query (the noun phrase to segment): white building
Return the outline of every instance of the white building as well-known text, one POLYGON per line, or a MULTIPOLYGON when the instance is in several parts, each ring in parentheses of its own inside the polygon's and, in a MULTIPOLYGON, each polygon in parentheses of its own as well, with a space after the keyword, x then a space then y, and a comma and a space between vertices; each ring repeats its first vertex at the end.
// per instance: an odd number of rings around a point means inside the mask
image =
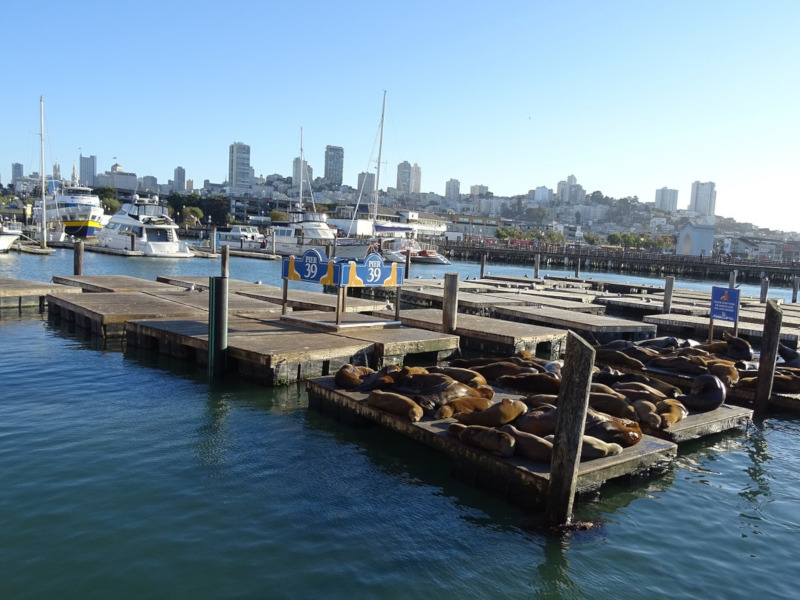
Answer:
POLYGON ((694 212, 701 216, 715 216, 716 191, 714 182, 703 182, 695 181, 692 185, 692 189, 689 210, 694 212))
POLYGON ((657 189, 655 193, 655 208, 666 212, 673 213, 677 213, 678 194, 678 190, 671 189, 664 187, 660 189, 657 189))
POLYGON ((240 142, 235 142, 229 146, 229 163, 228 184, 233 189, 248 189, 252 184, 251 178, 250 155, 250 146, 240 142))

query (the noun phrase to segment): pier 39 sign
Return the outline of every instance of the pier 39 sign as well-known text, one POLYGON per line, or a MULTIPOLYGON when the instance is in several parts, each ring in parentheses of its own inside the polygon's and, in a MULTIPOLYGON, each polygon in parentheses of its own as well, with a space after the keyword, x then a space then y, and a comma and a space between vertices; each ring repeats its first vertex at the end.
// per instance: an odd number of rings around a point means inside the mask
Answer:
POLYGON ((329 260, 317 249, 309 249, 300 257, 291 256, 283 259, 282 270, 283 278, 287 280, 311 282, 338 287, 369 287, 400 286, 403 282, 403 271, 399 270, 397 263, 385 263, 379 254, 369 254, 364 260, 337 259, 329 260))
POLYGON ((736 322, 738 318, 739 300, 739 290, 734 288, 712 287, 710 318, 716 320, 736 322))

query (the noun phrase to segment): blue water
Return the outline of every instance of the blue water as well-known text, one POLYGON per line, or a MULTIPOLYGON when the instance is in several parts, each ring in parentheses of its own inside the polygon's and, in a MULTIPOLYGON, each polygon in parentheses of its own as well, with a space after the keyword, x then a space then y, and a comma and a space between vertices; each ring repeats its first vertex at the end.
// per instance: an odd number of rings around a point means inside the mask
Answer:
MULTIPOLYGON (((100 598, 476 598, 794 598, 797 594, 798 507, 800 460, 800 419, 775 413, 764 424, 682 446, 677 461, 663 477, 605 485, 597 496, 575 505, 575 518, 596 523, 593 529, 560 536, 545 534, 538 515, 525 512, 454 478, 449 460, 378 428, 354 430, 309 410, 302 386, 272 389, 233 379, 210 382, 196 365, 136 350, 128 352, 37 315, 4 310, 0 322, 0 478, 0 599, 100 598)), ((126 274, 153 280, 158 275, 219 275, 219 261, 128 259, 86 253, 84 274, 126 274)), ((0 276, 46 281, 54 274, 72 274, 72 252, 57 250, 53 256, 0 255, 0 276)), ((231 277, 278 284, 278 263, 231 258, 231 277)), ((450 267, 412 266, 412 278, 456 270, 465 276, 479 273, 479 265, 456 264, 450 267)), ((489 265, 489 271, 522 274, 522 268, 489 265)), ((710 286, 708 282, 679 282, 677 287, 710 286)))

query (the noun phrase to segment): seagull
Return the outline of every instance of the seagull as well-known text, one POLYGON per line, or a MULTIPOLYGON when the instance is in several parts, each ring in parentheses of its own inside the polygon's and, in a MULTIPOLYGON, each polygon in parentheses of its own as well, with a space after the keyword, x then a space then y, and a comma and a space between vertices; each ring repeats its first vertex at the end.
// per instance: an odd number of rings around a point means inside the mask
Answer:
POLYGON ((185 291, 190 292, 195 291, 196 287, 194 283, 191 283, 185 290, 185 291))
POLYGON ((261 280, 258 280, 254 282, 254 284, 259 285, 263 284, 262 283, 261 280))
POLYGON ((388 310, 393 310, 394 306, 393 305, 390 301, 387 301, 385 308, 388 310))

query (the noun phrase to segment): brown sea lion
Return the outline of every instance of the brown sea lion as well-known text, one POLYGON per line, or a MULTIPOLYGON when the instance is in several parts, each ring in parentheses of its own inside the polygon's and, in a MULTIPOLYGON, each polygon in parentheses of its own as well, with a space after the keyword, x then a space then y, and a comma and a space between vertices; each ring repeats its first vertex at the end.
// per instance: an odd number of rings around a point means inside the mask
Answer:
POLYGON ((656 368, 691 375, 700 375, 708 372, 706 367, 692 360, 692 357, 684 356, 663 356, 652 359, 647 366, 650 368, 656 368))
POLYGON ((595 410, 589 407, 587 411, 586 423, 583 434, 597 437, 607 442, 620 444, 623 447, 628 447, 639 443, 643 438, 641 428, 637 422, 632 420, 615 417, 595 410))
POLYGON ((558 402, 558 394, 534 394, 522 398, 521 400, 531 409, 547 409, 554 408, 558 402))
POLYGON ((444 367, 434 366, 432 367, 427 367, 428 373, 442 373, 449 376, 455 380, 468 385, 472 387, 476 387, 480 385, 487 385, 487 381, 485 377, 479 373, 471 369, 454 367, 444 367))
POLYGON ((613 387, 616 383, 640 382, 652 387, 662 392, 668 397, 676 397, 682 393, 680 389, 675 386, 664 382, 654 377, 650 377, 641 373, 623 373, 610 369, 608 370, 604 368, 593 375, 592 381, 609 385, 613 387))
POLYGON ((496 380, 497 385, 520 391, 548 394, 558 394, 560 389, 560 379, 550 374, 540 373, 522 373, 517 375, 504 375, 496 380))
POLYGON ((723 404, 726 398, 726 390, 724 385, 720 379, 714 375, 707 373, 698 376, 694 379, 689 394, 682 395, 677 398, 689 411, 704 412, 714 410, 723 404))
POLYGON ((613 394, 623 398, 623 395, 616 391, 612 387, 605 384, 593 382, 590 385, 590 392, 609 394, 613 394))
POLYGON ((362 377, 362 384, 354 388, 358 391, 366 392, 375 389, 388 389, 394 386, 396 376, 400 373, 400 368, 396 365, 387 365, 380 370, 362 377))
POLYGON ((792 367, 796 368, 800 367, 800 353, 795 349, 789 347, 778 341, 778 354, 783 361, 779 366, 792 367))
POLYGON ((509 457, 514 454, 515 446, 515 438, 507 433, 491 427, 486 427, 478 425, 465 425, 458 423, 452 423, 448 429, 448 433, 457 437, 464 444, 482 449, 502 457, 509 457))
MULTIPOLYGON (((620 444, 606 442, 593 436, 587 435, 582 435, 580 461, 590 460, 603 457, 617 455, 623 452, 623 448, 620 444)), ((551 435, 544 439, 552 443, 554 442, 554 436, 551 435)))
POLYGON ((646 365, 652 359, 663 355, 664 353, 652 348, 642 347, 637 346, 633 346, 619 351, 631 358, 639 361, 646 365))
POLYGON ((552 451, 552 443, 539 436, 522 431, 510 424, 506 424, 498 428, 498 429, 511 435, 515 438, 515 444, 514 446, 515 454, 538 462, 550 463, 552 451))
POLYGON ((436 419, 448 418, 458 413, 467 413, 485 410, 492 406, 492 401, 488 398, 468 396, 466 397, 458 397, 448 401, 440 407, 436 414, 436 419))
POLYGON ((632 402, 637 416, 637 420, 645 427, 651 429, 661 429, 662 425, 662 417, 658 414, 656 404, 649 400, 642 399, 632 402))
POLYGON ((530 366, 517 364, 506 361, 501 362, 496 362, 485 365, 473 367, 472 369, 490 381, 496 380, 503 376, 510 375, 516 375, 522 373, 539 373, 544 371, 530 366))
POLYGON ((589 406, 598 411, 618 417, 634 420, 636 419, 636 412, 631 402, 621 394, 613 393, 612 394, 592 392, 589 395, 589 406))
POLYGON ((410 395, 426 393, 426 390, 430 390, 442 386, 446 386, 456 381, 445 374, 438 373, 434 374, 422 373, 410 374, 402 375, 397 380, 394 387, 395 391, 402 393, 406 393, 410 395))
POLYGON ((685 406, 681 402, 676 399, 665 399, 656 404, 656 410, 661 418, 662 422, 661 427, 665 429, 672 426, 676 423, 688 416, 689 412, 685 406))
POLYGON ((364 383, 362 378, 375 372, 373 369, 363 366, 355 366, 351 364, 345 364, 340 367, 334 376, 334 381, 337 387, 345 389, 353 389, 364 383))
POLYGON ((637 359, 629 356, 619 350, 605 349, 597 349, 595 357, 598 362, 608 363, 640 370, 644 370, 644 363, 637 359))
POLYGON ((459 367, 473 369, 478 366, 483 366, 498 362, 510 362, 520 365, 527 366, 530 360, 517 356, 509 356, 505 357, 488 357, 464 359, 454 359, 448 364, 453 367, 459 367))
POLYGON ((466 425, 480 425, 488 427, 497 427, 513 421, 519 416, 527 412, 528 408, 522 401, 508 398, 504 398, 499 402, 495 403, 487 409, 480 411, 468 413, 458 413, 453 416, 459 422, 466 425))
POLYGON ((419 404, 410 398, 401 394, 379 390, 373 390, 367 398, 367 405, 401 418, 405 418, 412 422, 417 422, 423 417, 423 411, 419 404))
POLYGON ((628 394, 631 392, 640 392, 648 394, 653 397, 661 399, 673 396, 669 396, 657 388, 646 383, 635 381, 631 381, 629 382, 621 382, 615 383, 611 388, 624 395, 628 398, 634 400, 642 398, 642 396, 636 395, 639 397, 632 398, 628 394))
POLYGON ((558 416, 558 409, 554 407, 553 409, 537 410, 531 410, 519 416, 513 424, 519 430, 542 437, 553 434, 556 428, 558 416))
POLYGON ((700 344, 696 346, 717 356, 730 358, 734 360, 742 360, 749 361, 754 359, 754 353, 752 347, 748 341, 740 337, 736 337, 723 330, 723 341, 716 340, 710 343, 700 344))

